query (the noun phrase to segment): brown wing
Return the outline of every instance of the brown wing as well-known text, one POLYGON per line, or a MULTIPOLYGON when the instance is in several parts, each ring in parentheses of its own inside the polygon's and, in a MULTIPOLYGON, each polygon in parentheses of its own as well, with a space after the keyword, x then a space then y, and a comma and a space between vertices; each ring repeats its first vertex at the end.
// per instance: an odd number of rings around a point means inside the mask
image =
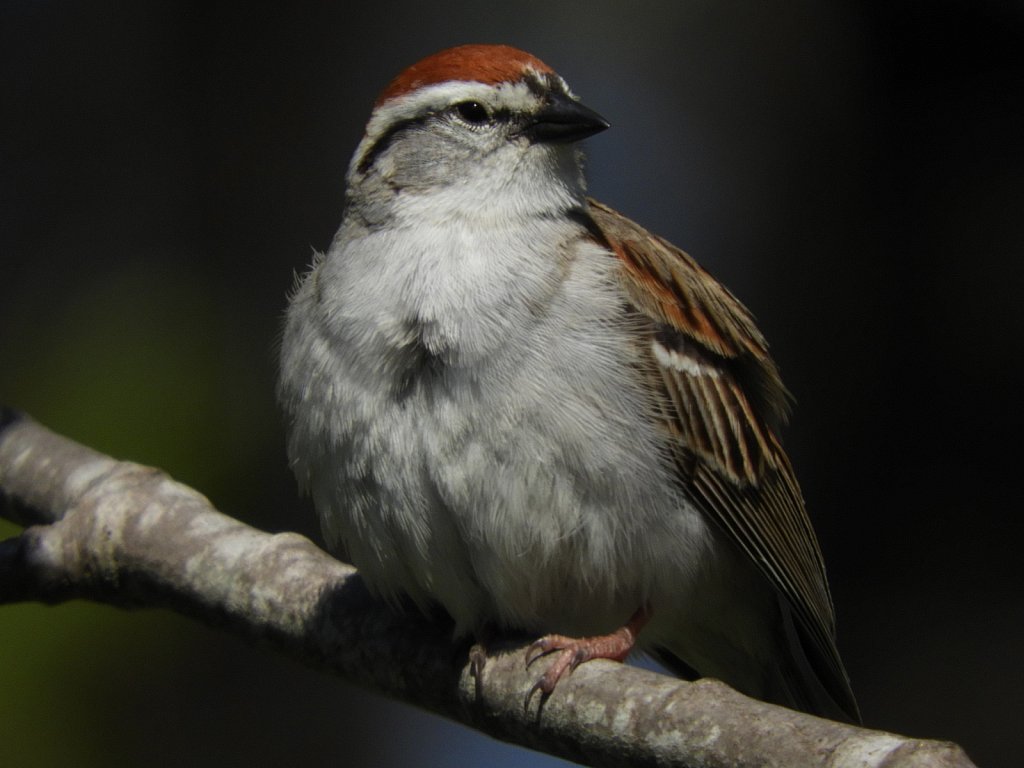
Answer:
POLYGON ((788 601, 803 632, 811 640, 818 673, 839 704, 855 716, 856 708, 834 641, 834 614, 818 542, 809 521, 794 473, 776 435, 788 412, 788 396, 762 336, 745 307, 684 252, 602 204, 590 200, 590 214, 606 245, 622 260, 624 289, 637 309, 656 322, 650 347, 671 406, 665 416, 668 429, 677 437, 680 470, 696 503, 739 544, 788 601))

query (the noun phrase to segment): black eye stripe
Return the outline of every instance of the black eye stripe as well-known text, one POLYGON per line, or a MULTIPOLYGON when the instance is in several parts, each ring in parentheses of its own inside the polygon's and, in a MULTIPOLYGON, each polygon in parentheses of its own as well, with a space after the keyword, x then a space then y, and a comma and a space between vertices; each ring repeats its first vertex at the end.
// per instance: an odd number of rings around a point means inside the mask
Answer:
POLYGON ((429 114, 396 122, 369 148, 360 162, 357 169, 360 174, 364 173, 373 163, 376 159, 392 142, 398 134, 413 126, 422 125, 433 114, 429 114))

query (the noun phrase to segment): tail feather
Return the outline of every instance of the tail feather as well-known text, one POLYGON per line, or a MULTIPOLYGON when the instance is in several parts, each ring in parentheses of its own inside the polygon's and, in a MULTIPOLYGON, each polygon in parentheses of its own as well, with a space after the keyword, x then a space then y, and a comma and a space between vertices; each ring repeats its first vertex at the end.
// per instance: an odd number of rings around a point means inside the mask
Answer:
POLYGON ((861 715, 846 672, 833 645, 827 656, 805 632, 786 603, 782 601, 783 628, 787 657, 779 664, 774 676, 795 708, 825 717, 857 723, 861 723, 861 715))
MULTIPOLYGON (((841 662, 836 666, 838 655, 833 648, 828 658, 801 628, 785 601, 780 599, 782 634, 775 646, 779 649, 770 665, 763 667, 756 690, 750 680, 732 680, 725 674, 716 675, 741 692, 753 697, 829 719, 857 723, 861 722, 860 712, 841 662)), ((667 647, 662 646, 651 649, 651 654, 672 673, 683 679, 694 680, 702 676, 701 672, 667 647)))

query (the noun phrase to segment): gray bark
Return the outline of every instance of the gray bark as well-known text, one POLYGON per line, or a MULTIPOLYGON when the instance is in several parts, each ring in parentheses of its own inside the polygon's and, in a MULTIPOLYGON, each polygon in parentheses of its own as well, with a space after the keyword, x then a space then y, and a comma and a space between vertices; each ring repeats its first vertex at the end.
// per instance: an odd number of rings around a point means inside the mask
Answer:
POLYGON ((58 435, 14 412, 0 409, 0 513, 28 527, 18 536, 0 543, 0 603, 87 598, 128 608, 164 606, 279 650, 363 686, 461 722, 498 738, 589 765, 690 766, 706 768, 756 766, 853 768, 974 765, 955 744, 914 739, 833 722, 752 700, 713 680, 687 682, 603 660, 583 664, 546 700, 524 700, 539 671, 524 668, 526 639, 491 645, 481 674, 473 675, 467 645, 452 642, 448 618, 392 608, 371 597, 354 569, 333 559, 300 535, 263 533, 217 512, 202 495, 152 468, 115 460, 58 435))

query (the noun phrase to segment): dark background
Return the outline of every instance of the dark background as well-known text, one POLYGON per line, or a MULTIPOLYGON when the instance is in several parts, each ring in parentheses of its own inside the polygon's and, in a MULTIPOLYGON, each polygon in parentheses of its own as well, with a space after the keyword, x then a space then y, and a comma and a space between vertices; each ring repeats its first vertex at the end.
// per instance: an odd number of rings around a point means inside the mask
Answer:
MULTIPOLYGON (((589 142, 592 192, 692 252, 755 311, 798 403, 786 439, 826 553, 839 618, 840 644, 869 726, 959 741, 982 766, 1019 766, 1024 679, 1024 605, 1019 548, 1024 308, 1024 7, 1018 2, 586 2, 298 4, 271 10, 253 4, 5 1, 0 10, 0 400, 24 408, 48 426, 115 455, 157 465, 206 493, 222 510, 265 528, 316 533, 309 504, 295 500, 273 396, 276 334, 293 273, 328 243, 339 220, 345 169, 377 91, 400 69, 436 49, 463 42, 505 42, 525 48, 555 67, 614 128, 589 142)), ((5 765, 450 765, 553 764, 359 691, 175 616, 75 604, 53 608, 18 606, 0 609, 0 731, 5 765)))

